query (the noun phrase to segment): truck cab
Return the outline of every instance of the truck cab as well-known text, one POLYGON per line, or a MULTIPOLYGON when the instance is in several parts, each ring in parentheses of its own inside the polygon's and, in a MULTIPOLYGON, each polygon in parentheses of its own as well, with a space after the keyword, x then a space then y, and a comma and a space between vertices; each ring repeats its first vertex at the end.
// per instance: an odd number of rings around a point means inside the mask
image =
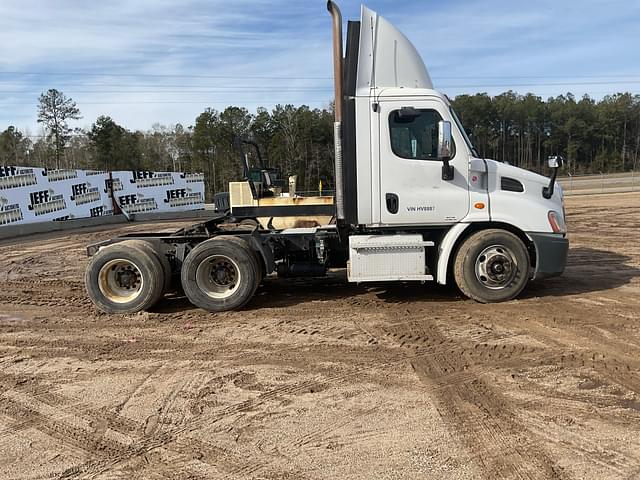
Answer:
MULTIPOLYGON (((362 231, 384 235, 395 233, 394 244, 402 243, 402 235, 410 244, 415 233, 434 241, 438 251, 430 273, 442 285, 456 276, 453 258, 470 236, 483 237, 479 232, 493 230, 492 242, 496 237, 517 238, 527 251, 528 270, 524 275, 529 279, 560 274, 564 269, 568 247, 561 186, 543 176, 493 160, 479 157, 446 96, 435 90, 424 62, 411 42, 394 25, 363 5, 359 22, 348 22, 346 53, 336 77, 337 100, 340 110, 340 150, 344 186, 343 211, 338 213, 338 218, 362 231)), ((504 244, 500 248, 478 253, 485 262, 474 266, 474 276, 491 291, 489 297, 497 299, 505 275, 492 275, 493 270, 512 269, 517 262, 515 253, 504 244)), ((327 5, 334 18, 334 42, 341 37, 341 31, 336 31, 340 13, 333 1, 327 5)), ((470 295, 481 301, 488 299, 479 295, 470 295)), ((334 55, 340 49, 334 44, 334 55)))

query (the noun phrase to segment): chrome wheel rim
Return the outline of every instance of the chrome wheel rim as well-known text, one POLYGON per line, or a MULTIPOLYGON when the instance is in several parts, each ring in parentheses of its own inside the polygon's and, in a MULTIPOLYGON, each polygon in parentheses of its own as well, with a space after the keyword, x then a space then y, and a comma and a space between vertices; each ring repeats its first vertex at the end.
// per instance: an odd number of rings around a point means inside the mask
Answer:
POLYGON ((493 245, 486 248, 478 255, 475 265, 475 271, 476 277, 481 284, 487 288, 496 290, 505 288, 512 283, 517 273, 517 262, 513 253, 508 248, 503 245, 493 245))
POLYGON ((122 304, 132 302, 140 296, 144 285, 144 280, 139 268, 132 261, 124 259, 115 259, 106 263, 100 270, 98 274, 98 285, 101 292, 110 302, 122 304))
POLYGON ((222 255, 212 255, 203 260, 199 265, 196 271, 196 283, 200 290, 208 296, 215 299, 224 299, 233 295, 238 289, 242 280, 239 267, 233 259, 222 255))

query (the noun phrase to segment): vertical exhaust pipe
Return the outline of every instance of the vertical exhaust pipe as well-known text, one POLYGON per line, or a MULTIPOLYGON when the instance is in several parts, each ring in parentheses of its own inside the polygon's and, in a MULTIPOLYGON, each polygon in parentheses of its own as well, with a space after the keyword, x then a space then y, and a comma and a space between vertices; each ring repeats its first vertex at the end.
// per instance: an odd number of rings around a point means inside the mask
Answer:
POLYGON ((336 188, 335 197, 337 220, 341 221, 345 219, 344 207, 343 174, 342 141, 342 116, 343 94, 343 50, 342 27, 342 16, 339 8, 332 0, 327 1, 327 8, 332 17, 334 76, 334 110, 335 114, 334 129, 335 171, 335 182, 336 188))

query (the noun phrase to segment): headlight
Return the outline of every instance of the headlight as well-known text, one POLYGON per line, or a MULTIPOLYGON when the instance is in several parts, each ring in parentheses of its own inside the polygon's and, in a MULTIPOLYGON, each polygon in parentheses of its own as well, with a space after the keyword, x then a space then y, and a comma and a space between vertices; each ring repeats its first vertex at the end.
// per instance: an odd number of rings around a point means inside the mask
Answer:
POLYGON ((548 220, 552 230, 555 233, 562 233, 562 234, 566 233, 566 226, 563 219, 563 216, 557 212, 553 211, 548 211, 548 220))

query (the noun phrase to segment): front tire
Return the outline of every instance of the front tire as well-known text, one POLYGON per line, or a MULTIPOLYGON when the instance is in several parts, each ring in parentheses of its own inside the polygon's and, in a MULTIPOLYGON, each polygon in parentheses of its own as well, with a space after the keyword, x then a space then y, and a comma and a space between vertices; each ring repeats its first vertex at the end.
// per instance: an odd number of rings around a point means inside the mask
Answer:
POLYGON ((481 303, 490 303, 506 301, 515 298, 525 287, 529 278, 530 259, 526 246, 517 236, 507 231, 496 229, 490 229, 477 232, 473 234, 462 243, 455 257, 454 274, 456 284, 465 295, 481 303))
POLYGON ((224 237, 218 237, 201 243, 194 248, 187 256, 182 265, 181 278, 184 291, 189 300, 195 305, 208 311, 217 312, 238 309, 245 305, 252 297, 257 287, 260 269, 255 256, 251 251, 246 242, 224 237))

